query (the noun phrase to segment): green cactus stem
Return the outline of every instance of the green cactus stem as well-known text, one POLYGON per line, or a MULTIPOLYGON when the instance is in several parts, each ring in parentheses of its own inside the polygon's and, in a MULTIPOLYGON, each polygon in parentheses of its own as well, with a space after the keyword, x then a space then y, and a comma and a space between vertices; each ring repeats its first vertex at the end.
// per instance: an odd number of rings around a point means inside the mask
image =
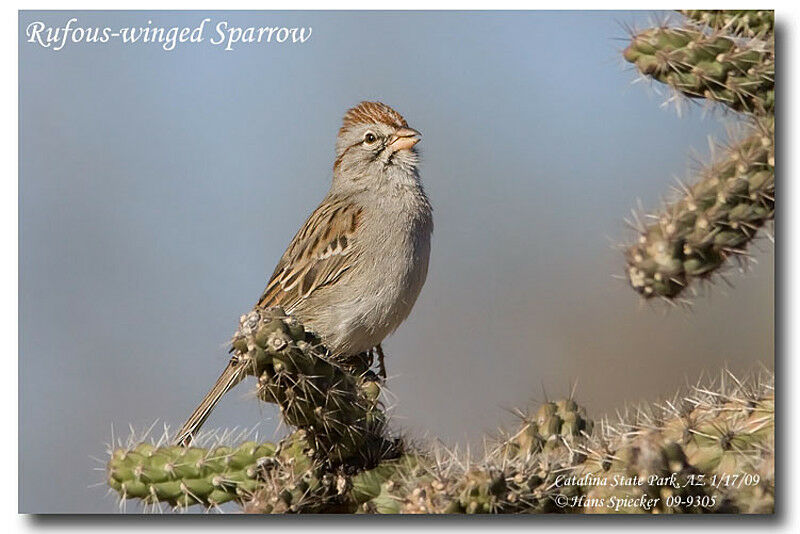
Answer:
POLYGON ((258 470, 275 460, 277 447, 270 443, 245 442, 233 448, 225 446, 210 448, 157 447, 144 443, 129 449, 118 449, 113 452, 107 467, 108 483, 123 499, 138 499, 145 504, 165 503, 174 507, 185 507, 196 504, 215 506, 233 500, 241 501, 246 495, 255 491, 259 485, 257 480, 258 470))
POLYGON ((235 447, 186 448, 143 445, 113 451, 107 467, 108 483, 122 497, 147 504, 164 503, 181 508, 192 505, 215 506, 232 500, 249 513, 483 514, 556 513, 771 513, 774 508, 774 397, 771 377, 748 382, 736 380, 702 385, 658 407, 643 409, 615 424, 594 424, 586 415, 586 410, 570 399, 545 404, 521 418, 518 429, 503 433, 476 462, 444 450, 406 451, 398 457, 381 459, 373 468, 361 469, 320 460, 307 431, 299 429, 276 445, 247 442, 235 447), (612 484, 612 480, 641 480, 635 485, 612 484), (688 484, 702 476, 707 485, 688 484), (743 478, 747 483, 731 483, 732 476, 743 478))
POLYGON ((667 85, 690 98, 703 98, 722 103, 736 111, 760 114, 771 113, 774 108, 774 49, 769 43, 754 40, 741 42, 721 34, 708 34, 702 31, 689 28, 654 28, 642 32, 635 36, 623 54, 626 60, 635 64, 641 73, 667 85))
POLYGON ((662 27, 645 30, 634 36, 623 54, 642 74, 667 85, 680 94, 693 99, 703 98, 726 105, 731 110, 745 113, 753 130, 746 138, 730 147, 722 158, 703 171, 693 185, 683 187, 682 197, 651 216, 653 223, 637 224, 638 242, 626 249, 627 276, 633 288, 645 297, 677 298, 693 280, 707 279, 719 270, 731 256, 746 257, 748 246, 760 228, 774 218, 774 110, 775 100, 774 13, 770 11, 683 11, 690 21, 685 27, 662 27))
MULTIPOLYGON (((234 353, 258 379, 258 397, 279 406, 284 423, 296 430, 278 444, 247 442, 234 447, 167 447, 145 444, 113 450, 107 465, 107 484, 123 498, 151 505, 161 503, 180 508, 196 505, 211 507, 233 501, 250 513, 511 514, 518 513, 768 513, 774 512, 774 377, 745 381, 724 378, 676 395, 674 400, 640 410, 614 424, 604 420, 596 424, 573 399, 548 402, 531 412, 521 412, 519 426, 495 439, 476 460, 438 447, 413 446, 389 437, 379 382, 369 368, 368 357, 335 362, 318 339, 279 308, 254 311, 244 317, 232 343, 234 353), (625 488, 608 484, 615 476, 645 481, 625 488), (609 507, 619 497, 632 499, 609 507), (686 484, 703 477, 704 485, 686 484)), ((638 241, 626 250, 629 283, 645 297, 676 298, 694 281, 712 277, 730 257, 743 256, 761 228, 774 217, 774 45, 772 12, 686 12, 692 24, 683 28, 658 28, 639 33, 624 54, 640 71, 690 97, 710 99, 747 114, 752 127, 747 136, 733 144, 674 199, 639 228, 638 241)))
POLYGON ((234 354, 251 363, 252 371, 258 378, 258 394, 261 399, 278 405, 283 419, 290 426, 305 430, 311 443, 321 458, 335 465, 347 463, 368 467, 393 453, 394 442, 384 436, 386 417, 379 399, 381 388, 375 375, 357 361, 346 366, 331 360, 325 348, 311 332, 307 332, 294 318, 286 316, 280 308, 254 310, 242 318, 240 327, 232 342, 234 354))
POLYGON ((744 255, 748 244, 764 224, 774 218, 774 149, 771 125, 770 128, 752 135, 740 143, 728 149, 721 160, 702 172, 697 182, 682 191, 683 197, 665 207, 653 217, 656 222, 640 229, 639 241, 627 249, 628 277, 632 287, 646 297, 676 298, 693 279, 709 278, 730 256, 744 255))
POLYGON ((760 37, 774 32, 774 10, 680 10, 679 12, 689 19, 713 30, 726 32, 733 35, 745 37, 760 37))

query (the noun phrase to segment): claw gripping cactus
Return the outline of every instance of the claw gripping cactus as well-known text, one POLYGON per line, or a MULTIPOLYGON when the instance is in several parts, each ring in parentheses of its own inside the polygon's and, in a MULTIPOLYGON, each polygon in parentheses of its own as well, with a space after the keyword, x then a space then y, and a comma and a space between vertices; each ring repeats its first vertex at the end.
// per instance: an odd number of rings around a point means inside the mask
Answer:
POLYGON ((774 218, 774 109, 775 101, 773 12, 715 12, 689 11, 685 14, 696 23, 679 28, 662 27, 646 30, 635 36, 623 55, 644 75, 667 85, 677 93, 692 98, 704 98, 748 115, 752 132, 743 140, 728 147, 722 157, 701 172, 693 185, 681 187, 679 198, 650 217, 656 221, 647 225, 638 224, 639 240, 626 251, 628 278, 633 288, 645 297, 677 298, 693 280, 707 279, 720 269, 729 257, 746 258, 748 245, 762 227, 774 218))

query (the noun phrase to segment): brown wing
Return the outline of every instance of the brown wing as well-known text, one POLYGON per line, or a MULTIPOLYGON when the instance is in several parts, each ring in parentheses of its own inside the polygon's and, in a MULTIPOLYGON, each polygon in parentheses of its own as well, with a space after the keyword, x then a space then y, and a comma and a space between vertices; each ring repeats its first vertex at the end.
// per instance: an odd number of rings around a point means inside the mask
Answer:
POLYGON ((298 303, 307 298, 318 288, 333 283, 352 265, 348 259, 352 252, 357 230, 360 224, 362 209, 336 196, 328 196, 310 216, 295 236, 277 266, 264 292, 258 302, 256 307, 282 306, 287 313, 291 313, 298 303))

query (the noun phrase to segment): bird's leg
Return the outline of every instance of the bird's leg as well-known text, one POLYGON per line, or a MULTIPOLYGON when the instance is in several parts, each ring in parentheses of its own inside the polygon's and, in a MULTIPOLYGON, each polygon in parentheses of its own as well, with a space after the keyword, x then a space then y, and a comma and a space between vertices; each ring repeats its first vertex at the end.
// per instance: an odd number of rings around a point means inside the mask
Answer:
POLYGON ((333 358, 334 362, 343 367, 350 373, 357 375, 361 375, 367 372, 372 367, 374 359, 374 351, 371 349, 358 354, 347 356, 340 356, 333 358))
POLYGON ((379 343, 375 348, 377 352, 378 356, 379 364, 379 375, 385 380, 387 376, 385 364, 385 356, 382 348, 379 343))

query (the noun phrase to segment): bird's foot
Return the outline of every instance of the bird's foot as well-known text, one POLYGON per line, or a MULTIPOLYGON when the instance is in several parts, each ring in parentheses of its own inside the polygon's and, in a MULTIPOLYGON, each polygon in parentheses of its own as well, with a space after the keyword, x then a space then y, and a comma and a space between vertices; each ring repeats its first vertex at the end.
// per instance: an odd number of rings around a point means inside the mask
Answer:
POLYGON ((379 366, 379 375, 382 379, 382 381, 385 381, 387 377, 385 362, 385 355, 382 348, 379 343, 375 348, 378 356, 379 366))

